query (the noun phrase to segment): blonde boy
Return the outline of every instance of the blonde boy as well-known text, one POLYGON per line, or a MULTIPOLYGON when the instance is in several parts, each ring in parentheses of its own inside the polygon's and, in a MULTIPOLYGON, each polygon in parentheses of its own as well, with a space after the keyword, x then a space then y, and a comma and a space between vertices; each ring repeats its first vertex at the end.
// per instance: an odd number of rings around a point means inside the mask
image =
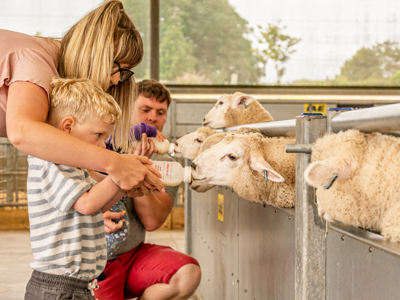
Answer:
MULTIPOLYGON (((31 243, 34 258, 30 265, 34 270, 26 289, 25 299, 92 299, 93 280, 105 269, 107 258, 104 225, 102 214, 120 200, 125 193, 108 177, 96 184, 91 178, 86 169, 66 166, 28 156, 29 167, 27 185, 31 243)), ((100 86, 87 79, 53 79, 50 94, 51 106, 47 123, 75 137, 94 145, 105 148, 104 141, 116 121, 121 115, 121 110, 113 98, 102 90, 100 86)))

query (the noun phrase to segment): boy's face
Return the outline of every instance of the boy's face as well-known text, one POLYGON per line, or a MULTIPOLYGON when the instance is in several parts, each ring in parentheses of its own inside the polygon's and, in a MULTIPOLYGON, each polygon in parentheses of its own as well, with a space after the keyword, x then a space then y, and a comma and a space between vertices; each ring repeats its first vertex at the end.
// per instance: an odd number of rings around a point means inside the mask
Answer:
POLYGON ((93 145, 100 147, 105 148, 105 139, 112 128, 112 124, 104 121, 97 115, 90 121, 86 122, 82 124, 75 122, 71 127, 69 133, 73 136, 93 145))
POLYGON ((154 98, 147 98, 141 93, 136 100, 136 124, 143 122, 149 125, 155 126, 157 130, 161 132, 166 121, 167 115, 168 103, 169 102, 165 101, 161 103, 154 98))

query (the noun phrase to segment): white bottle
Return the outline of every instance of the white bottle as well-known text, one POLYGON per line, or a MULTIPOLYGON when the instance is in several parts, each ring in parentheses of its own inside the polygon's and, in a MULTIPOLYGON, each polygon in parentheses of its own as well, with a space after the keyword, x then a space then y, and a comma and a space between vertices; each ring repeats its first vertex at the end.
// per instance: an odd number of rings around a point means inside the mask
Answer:
POLYGON ((192 179, 191 171, 191 167, 187 166, 183 168, 178 162, 168 161, 153 161, 152 165, 157 171, 161 173, 162 177, 161 180, 165 186, 175 186, 179 185, 182 181, 186 183, 190 183, 192 179))
MULTIPOLYGON (((170 144, 168 140, 166 138, 163 142, 159 142, 156 137, 151 137, 146 139, 151 140, 153 141, 155 145, 155 149, 154 153, 161 154, 167 154, 165 153, 173 154, 174 152, 175 144, 173 143, 170 144)), ((134 141, 132 144, 133 148, 136 149, 138 141, 134 141)), ((149 143, 147 142, 148 147, 150 147, 149 143)))

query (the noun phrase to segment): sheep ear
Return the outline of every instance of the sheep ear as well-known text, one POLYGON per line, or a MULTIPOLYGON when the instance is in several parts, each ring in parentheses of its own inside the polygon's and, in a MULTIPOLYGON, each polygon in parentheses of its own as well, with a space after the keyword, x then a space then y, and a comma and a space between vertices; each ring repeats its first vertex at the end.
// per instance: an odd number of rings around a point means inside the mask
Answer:
POLYGON ((234 100, 233 107, 233 108, 240 107, 247 107, 250 103, 254 101, 254 99, 252 96, 245 94, 241 94, 237 96, 236 96, 234 100))
POLYGON ((344 161, 339 159, 333 158, 334 159, 329 159, 312 163, 308 166, 305 172, 305 179, 308 184, 315 187, 325 186, 328 185, 331 180, 336 173, 338 179, 348 179, 351 175, 351 168, 349 164, 344 161))
POLYGON ((266 170, 267 172, 268 180, 270 180, 276 182, 281 182, 285 181, 285 179, 271 167, 269 163, 263 158, 259 155, 256 156, 251 158, 251 160, 250 167, 254 170, 258 172, 262 175, 264 176, 265 172, 266 170))

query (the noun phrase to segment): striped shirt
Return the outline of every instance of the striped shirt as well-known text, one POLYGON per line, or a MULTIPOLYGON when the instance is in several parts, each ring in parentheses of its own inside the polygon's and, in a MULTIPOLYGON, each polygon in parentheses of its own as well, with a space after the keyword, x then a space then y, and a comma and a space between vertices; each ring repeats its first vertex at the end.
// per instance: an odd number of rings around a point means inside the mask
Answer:
POLYGON ((31 246, 34 258, 30 265, 35 270, 51 274, 68 276, 89 281, 99 276, 105 267, 107 259, 104 223, 101 210, 92 215, 83 215, 72 208, 76 200, 97 183, 92 180, 86 170, 53 163, 29 156, 28 160, 29 166, 27 185, 31 246))

